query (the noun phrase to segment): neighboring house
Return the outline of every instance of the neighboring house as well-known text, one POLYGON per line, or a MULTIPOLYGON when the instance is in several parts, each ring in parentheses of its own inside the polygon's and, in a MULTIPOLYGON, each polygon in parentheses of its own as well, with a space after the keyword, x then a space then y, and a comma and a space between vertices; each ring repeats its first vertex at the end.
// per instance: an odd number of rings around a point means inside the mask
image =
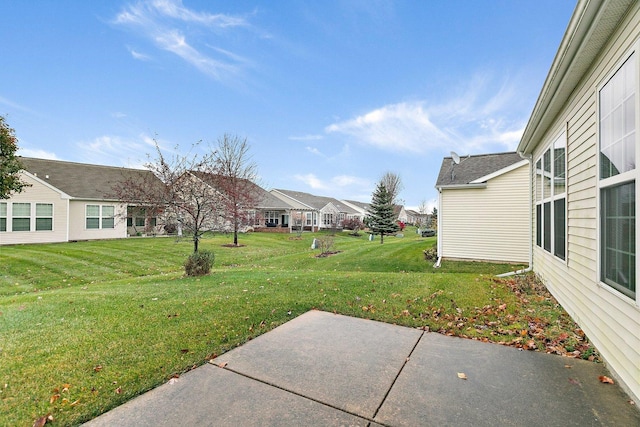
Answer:
MULTIPOLYGON (((243 231, 249 227, 256 229, 266 227, 289 228, 289 217, 292 206, 284 201, 276 197, 252 181, 245 179, 238 179, 238 183, 234 189, 244 194, 235 198, 250 205, 244 206, 239 213, 239 218, 242 223, 241 230, 243 231)), ((210 186, 221 200, 226 197, 225 188, 234 188, 224 184, 223 180, 228 179, 221 176, 199 172, 192 172, 193 175, 210 186)), ((231 223, 228 219, 220 222, 218 227, 226 231, 233 228, 231 223)), ((221 203, 223 209, 226 203, 221 203)))
POLYGON ((530 243, 533 248, 533 269, 598 349, 610 369, 636 401, 640 401, 640 294, 637 290, 639 272, 636 251, 639 241, 637 216, 640 171, 637 167, 640 159, 640 2, 632 0, 579 0, 518 147, 518 151, 531 159, 530 175, 533 183, 529 206, 533 216, 530 243))
POLYGON ((530 222, 528 189, 530 185, 528 162, 514 152, 468 156, 457 164, 449 157, 444 157, 435 187, 438 191, 438 254, 440 258, 514 262, 527 263, 530 259, 530 222))
POLYGON ((419 227, 423 227, 425 228, 430 226, 432 216, 431 214, 423 213, 418 212, 414 210, 406 209, 407 219, 407 223, 419 227))
POLYGON ((279 189, 272 189, 271 194, 292 206, 291 214, 296 221, 302 221, 302 225, 306 230, 315 231, 323 229, 342 228, 342 220, 352 217, 358 216, 358 212, 350 206, 336 199, 322 196, 317 196, 307 193, 295 191, 279 189))
POLYGON ((405 209, 404 206, 400 205, 394 205, 394 214, 398 222, 402 222, 406 224, 408 221, 408 217, 405 209))
POLYGON ((363 221, 368 214, 370 207, 370 203, 366 203, 357 201, 349 200, 341 200, 341 202, 352 209, 357 213, 353 216, 363 221))
POLYGON ((21 179, 31 185, 8 199, 0 201, 0 244, 43 243, 81 240, 123 238, 127 236, 127 207, 112 196, 114 185, 129 177, 149 173, 148 171, 22 157, 20 160, 25 168, 21 173, 21 179))

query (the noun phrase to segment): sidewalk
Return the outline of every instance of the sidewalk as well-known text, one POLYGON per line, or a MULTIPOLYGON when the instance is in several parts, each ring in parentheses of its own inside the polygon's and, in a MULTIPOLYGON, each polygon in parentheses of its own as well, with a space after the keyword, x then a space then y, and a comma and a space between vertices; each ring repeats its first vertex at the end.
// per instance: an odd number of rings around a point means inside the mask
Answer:
POLYGON ((618 386, 600 383, 598 376, 609 375, 604 366, 590 362, 445 336, 404 327, 316 311, 310 311, 238 348, 91 421, 85 426, 289 426, 294 425, 343 426, 422 426, 426 425, 521 426, 640 426, 640 412, 618 386))

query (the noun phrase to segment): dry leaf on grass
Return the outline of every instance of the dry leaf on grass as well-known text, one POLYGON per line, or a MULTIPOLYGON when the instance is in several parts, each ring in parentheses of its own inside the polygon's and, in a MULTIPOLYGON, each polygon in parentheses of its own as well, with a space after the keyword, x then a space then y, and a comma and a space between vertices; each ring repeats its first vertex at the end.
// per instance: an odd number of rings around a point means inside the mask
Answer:
POLYGON ((48 414, 44 416, 39 418, 34 422, 33 427, 42 427, 49 421, 53 422, 53 418, 51 414, 48 414))

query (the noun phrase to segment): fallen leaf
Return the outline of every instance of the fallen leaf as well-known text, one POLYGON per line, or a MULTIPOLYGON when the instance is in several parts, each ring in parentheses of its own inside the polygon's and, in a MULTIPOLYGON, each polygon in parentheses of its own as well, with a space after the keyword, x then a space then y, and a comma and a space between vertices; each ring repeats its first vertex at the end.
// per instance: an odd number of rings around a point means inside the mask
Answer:
POLYGON ((51 396, 50 400, 50 404, 52 404, 56 402, 60 397, 60 395, 59 394, 55 394, 51 396))
POLYGON ((600 381, 600 382, 608 384, 614 384, 614 380, 609 377, 603 375, 598 377, 600 381))
POLYGON ((572 367, 572 365, 565 364, 564 367, 568 369, 571 369, 572 367))
POLYGON ((576 379, 572 378, 568 378, 568 380, 571 384, 576 385, 580 385, 580 382, 576 379))
POLYGON ((184 354, 188 353, 189 351, 189 349, 181 349, 180 352, 184 354))
POLYGON ((93 368, 94 372, 99 372, 103 369, 102 365, 98 365, 93 368))
POLYGON ((49 421, 53 421, 53 418, 51 414, 48 414, 44 416, 39 418, 34 422, 33 427, 42 427, 49 421))
POLYGON ((120 387, 118 387, 115 391, 116 394, 121 394, 122 392, 122 388, 120 387))
POLYGON ((467 377, 465 373, 457 373, 458 378, 460 379, 467 380, 467 377))
POLYGON ((216 365, 221 368, 225 368, 227 366, 228 362, 222 362, 216 365))

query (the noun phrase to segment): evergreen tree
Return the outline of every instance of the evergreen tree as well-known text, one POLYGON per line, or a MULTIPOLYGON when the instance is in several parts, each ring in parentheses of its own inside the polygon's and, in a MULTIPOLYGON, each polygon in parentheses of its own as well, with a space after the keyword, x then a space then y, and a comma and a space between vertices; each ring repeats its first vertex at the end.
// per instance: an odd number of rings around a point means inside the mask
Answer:
POLYGON ((381 244, 383 243, 384 235, 388 235, 396 233, 399 229, 399 227, 395 219, 392 196, 388 191, 383 182, 379 182, 372 196, 372 200, 369 212, 368 220, 368 224, 373 234, 380 234, 381 238, 381 244))

